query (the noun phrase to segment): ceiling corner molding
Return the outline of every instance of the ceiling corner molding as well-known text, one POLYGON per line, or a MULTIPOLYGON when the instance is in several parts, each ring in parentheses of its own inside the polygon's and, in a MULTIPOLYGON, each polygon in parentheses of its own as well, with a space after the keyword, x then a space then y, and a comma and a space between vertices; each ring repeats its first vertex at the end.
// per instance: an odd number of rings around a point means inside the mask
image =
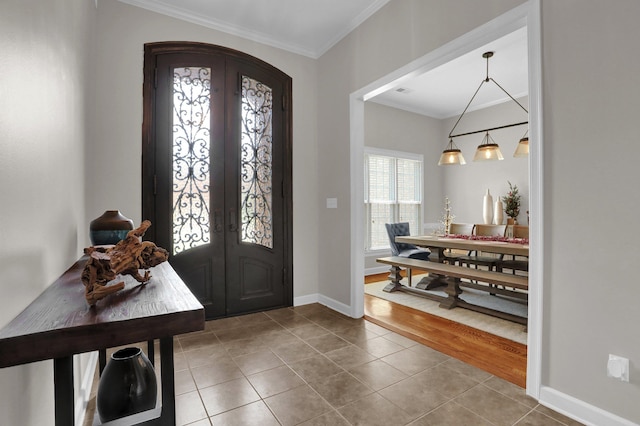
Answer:
POLYGON ((376 0, 375 2, 353 19, 345 29, 338 33, 321 48, 316 53, 314 59, 317 59, 329 50, 341 40, 345 37, 370 17, 387 4, 391 0, 376 0))
MULTIPOLYGON (((168 5, 158 1, 142 0, 117 0, 123 3, 167 16, 209 28, 232 35, 284 50, 289 52, 316 59, 319 57, 318 53, 296 44, 283 43, 262 33, 249 31, 236 26, 230 25, 224 22, 207 18, 197 14, 192 13, 183 9, 168 5)), ((386 3, 388 0, 381 0, 386 3)))
POLYGON ((442 120, 448 118, 446 115, 441 115, 438 111, 434 111, 427 108, 419 108, 394 102, 391 100, 382 98, 378 99, 373 98, 371 102, 376 104, 395 109, 404 111, 410 113, 419 115, 438 120, 442 120))

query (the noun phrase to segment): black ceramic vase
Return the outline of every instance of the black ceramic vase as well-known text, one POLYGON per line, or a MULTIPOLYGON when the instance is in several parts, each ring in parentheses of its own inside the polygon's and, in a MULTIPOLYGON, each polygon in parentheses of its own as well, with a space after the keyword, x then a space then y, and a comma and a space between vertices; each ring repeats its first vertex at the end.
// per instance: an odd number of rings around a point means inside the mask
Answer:
POLYGON ((157 382, 153 366, 141 349, 136 347, 128 347, 113 353, 100 378, 97 394, 97 409, 101 422, 103 423, 133 414, 155 408, 157 399, 157 382))
POLYGON ((117 210, 108 210, 101 216, 90 222, 90 237, 92 245, 111 245, 115 244, 126 237, 128 232, 133 229, 133 221, 130 219, 124 216, 117 210))

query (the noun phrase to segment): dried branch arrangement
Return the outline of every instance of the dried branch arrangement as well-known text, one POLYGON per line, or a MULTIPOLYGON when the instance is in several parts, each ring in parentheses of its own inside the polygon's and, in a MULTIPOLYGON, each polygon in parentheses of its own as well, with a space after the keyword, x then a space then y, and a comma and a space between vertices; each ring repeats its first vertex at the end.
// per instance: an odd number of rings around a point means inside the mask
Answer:
POLYGON ((83 283, 85 287, 85 297, 89 305, 95 305, 97 301, 124 288, 125 285, 123 281, 107 286, 109 282, 115 279, 117 275, 130 275, 141 283, 147 283, 151 277, 148 269, 161 263, 168 259, 168 253, 164 248, 158 247, 152 242, 140 240, 151 225, 150 221, 144 220, 139 227, 130 231, 125 239, 119 241, 116 245, 108 247, 87 247, 84 251, 89 257, 81 277, 83 283), (144 275, 140 275, 140 269, 145 270, 144 275))

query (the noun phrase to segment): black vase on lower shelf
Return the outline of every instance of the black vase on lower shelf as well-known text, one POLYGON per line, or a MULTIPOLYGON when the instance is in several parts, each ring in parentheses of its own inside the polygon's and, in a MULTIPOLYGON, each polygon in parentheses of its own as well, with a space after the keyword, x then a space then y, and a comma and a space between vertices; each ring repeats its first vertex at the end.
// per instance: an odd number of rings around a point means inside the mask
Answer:
POLYGON ((117 351, 111 355, 111 359, 107 364, 101 375, 98 388, 96 404, 101 423, 106 422, 151 409, 155 408, 157 400, 157 381, 153 366, 141 349, 136 347, 129 347, 117 351))

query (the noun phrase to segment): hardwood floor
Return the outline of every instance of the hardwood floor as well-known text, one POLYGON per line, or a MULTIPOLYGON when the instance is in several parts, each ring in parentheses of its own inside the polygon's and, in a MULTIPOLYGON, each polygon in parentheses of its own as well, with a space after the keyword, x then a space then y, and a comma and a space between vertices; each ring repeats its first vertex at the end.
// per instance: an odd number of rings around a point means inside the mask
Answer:
MULTIPOLYGON (((365 318, 370 321, 424 344, 432 348, 482 369, 494 375, 524 388, 526 384, 527 346, 453 321, 397 304, 365 294, 365 318)), ((364 282, 380 281, 380 276, 369 278, 364 282)))

